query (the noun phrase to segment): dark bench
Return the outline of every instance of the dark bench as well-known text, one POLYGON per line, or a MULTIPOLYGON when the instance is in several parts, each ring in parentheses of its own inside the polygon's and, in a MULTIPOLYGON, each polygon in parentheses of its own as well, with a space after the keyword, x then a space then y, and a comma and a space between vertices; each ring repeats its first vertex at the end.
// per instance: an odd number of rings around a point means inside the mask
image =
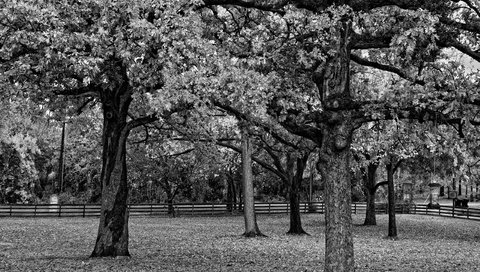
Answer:
POLYGON ((454 201, 454 207, 468 208, 468 204, 469 200, 468 199, 460 198, 455 198, 454 201))

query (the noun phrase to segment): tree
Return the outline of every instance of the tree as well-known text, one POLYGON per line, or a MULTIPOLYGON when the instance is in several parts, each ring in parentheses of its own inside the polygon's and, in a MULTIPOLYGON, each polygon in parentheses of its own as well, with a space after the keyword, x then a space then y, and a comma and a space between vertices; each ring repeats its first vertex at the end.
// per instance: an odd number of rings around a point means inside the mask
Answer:
MULTIPOLYGON (((176 74, 175 69, 190 69, 195 58, 190 58, 190 63, 184 59, 196 50, 202 51, 209 47, 198 40, 202 28, 195 21, 195 16, 189 16, 189 3, 185 2, 187 8, 177 11, 183 5, 182 1, 172 1, 160 4, 154 1, 92 1, 79 3, 32 3, 28 1, 9 1, 2 11, 2 23, 6 27, 2 34, 3 43, 0 54, 2 77, 2 86, 8 86, 12 89, 21 90, 28 96, 52 101, 52 108, 65 106, 53 103, 75 101, 57 98, 80 97, 76 106, 81 109, 86 104, 96 102, 101 105, 103 120, 102 145, 102 170, 100 176, 102 184, 102 206, 97 239, 91 256, 128 256, 128 235, 126 143, 130 130, 158 119, 153 108, 148 107, 148 102, 165 84, 165 78, 176 74)), ((177 110, 172 108, 159 110, 162 115, 177 110)))
POLYGON ((250 141, 250 137, 248 131, 248 127, 245 126, 245 124, 241 124, 242 150, 242 175, 243 201, 244 205, 243 206, 245 222, 245 232, 243 235, 247 237, 263 236, 258 227, 256 218, 254 200, 253 180, 252 171, 252 146, 250 141))
MULTIPOLYGON (((309 157, 313 150, 312 144, 308 141, 298 140, 299 137, 290 134, 277 124, 261 121, 254 116, 242 112, 230 106, 224 105, 217 102, 218 108, 226 112, 235 116, 245 122, 255 120, 251 126, 250 138, 252 143, 257 149, 256 155, 252 157, 253 161, 265 169, 279 177, 287 188, 290 205, 290 230, 286 233, 293 234, 306 234, 302 227, 300 215, 300 190, 306 165, 309 157), (255 124, 256 130, 252 125, 255 124), (259 152, 263 151, 264 155, 259 152)), ((233 142, 236 138, 226 136, 210 139, 220 146, 226 147, 239 153, 243 152, 242 148, 237 146, 233 142)), ((211 134, 207 134, 206 138, 211 134)))
MULTIPOLYGON (((350 157, 349 152, 353 131, 365 122, 388 119, 419 119, 425 121, 442 119, 442 124, 454 125, 461 131, 462 119, 455 110, 448 110, 451 106, 457 110, 459 101, 478 105, 473 84, 460 75, 455 81, 455 86, 461 83, 461 89, 468 101, 458 99, 459 90, 435 70, 446 65, 435 60, 442 59, 441 48, 453 47, 479 61, 480 55, 474 51, 475 42, 469 43, 467 37, 476 42, 475 36, 478 31, 476 20, 460 21, 456 18, 478 18, 478 7, 469 1, 442 1, 438 2, 404 1, 271 1, 207 0, 204 5, 233 5, 288 15, 292 5, 298 8, 305 19, 286 26, 277 23, 277 28, 299 31, 301 22, 312 22, 317 31, 305 27, 303 39, 291 39, 304 45, 297 55, 303 64, 290 57, 290 61, 297 64, 298 69, 312 78, 317 87, 316 103, 304 103, 309 106, 291 106, 279 98, 276 103, 271 103, 271 110, 290 131, 313 140, 320 148, 320 167, 326 186, 326 271, 354 271, 351 231, 349 176, 350 157), (350 65, 351 60, 361 65, 388 71, 403 79, 395 88, 401 96, 395 97, 390 94, 380 101, 358 96, 362 92, 350 88, 351 72, 355 65, 350 65), (326 21, 330 22, 320 32, 317 26, 326 21), (382 62, 382 56, 389 56, 390 63, 382 62), (458 6, 465 7, 459 15, 456 11, 458 6), (321 109, 316 111, 320 99, 321 109)), ((274 62, 282 58, 278 53, 283 51, 277 50, 252 54, 274 62)), ((288 44, 283 36, 270 44, 288 44)), ((299 92, 305 96, 309 90, 299 92)), ((300 71, 295 76, 303 76, 300 71)))

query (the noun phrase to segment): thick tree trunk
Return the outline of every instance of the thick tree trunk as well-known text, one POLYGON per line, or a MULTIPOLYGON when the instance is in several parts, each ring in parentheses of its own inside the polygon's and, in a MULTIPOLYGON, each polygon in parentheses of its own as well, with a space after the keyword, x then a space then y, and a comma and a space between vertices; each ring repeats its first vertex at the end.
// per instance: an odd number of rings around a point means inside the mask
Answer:
POLYGON ((254 204, 254 190, 253 186, 252 163, 252 147, 248 133, 247 129, 242 126, 242 172, 243 194, 243 201, 244 203, 243 207, 244 211, 245 227, 245 231, 243 235, 247 237, 263 236, 258 227, 257 223, 255 209, 254 204))
POLYGON ((388 227, 388 237, 395 238, 397 237, 396 216, 395 213, 395 200, 394 183, 394 179, 393 177, 394 173, 394 169, 393 164, 391 161, 386 164, 387 175, 388 189, 388 216, 389 220, 388 227))
POLYGON ((325 131, 323 145, 320 152, 319 168, 325 181, 326 228, 325 233, 326 246, 325 257, 325 271, 329 272, 350 271, 354 271, 354 255, 352 233, 351 200, 350 153, 349 149, 353 130, 347 127, 349 124, 344 124, 325 131), (350 133, 336 132, 334 131, 350 131, 350 133))
POLYGON ((325 253, 325 272, 339 272, 354 271, 354 253, 352 233, 351 200, 351 171, 350 167, 351 153, 350 148, 353 136, 354 126, 350 111, 346 110, 352 102, 349 85, 350 81, 350 52, 349 43, 351 32, 351 19, 347 16, 338 22, 335 30, 337 36, 332 41, 332 48, 336 49, 335 55, 328 59, 322 69, 320 79, 315 81, 321 91, 320 95, 323 99, 323 105, 330 118, 317 125, 322 128, 322 137, 315 142, 321 142, 318 165, 325 183, 326 224, 325 235, 326 244, 325 253))
POLYGON ((366 213, 364 223, 364 225, 376 225, 376 215, 375 196, 375 192, 368 190, 366 190, 366 213))
POLYGON ((290 182, 289 198, 290 206, 290 228, 287 234, 299 234, 297 235, 308 234, 304 230, 302 226, 301 220, 300 205, 300 189, 306 162, 307 157, 305 158, 297 158, 296 161, 297 165, 295 177, 290 182))
POLYGON ((126 154, 126 142, 128 134, 127 123, 127 114, 131 99, 131 94, 127 87, 128 82, 124 82, 117 91, 105 90, 102 97, 104 121, 103 134, 103 140, 102 171, 101 175, 102 187, 102 198, 100 222, 95 247, 90 257, 117 256, 129 256, 128 245, 128 217, 127 200, 128 194, 127 177, 126 154))
POLYGON ((376 182, 375 178, 376 172, 378 168, 378 162, 370 162, 367 167, 367 171, 365 179, 365 184, 366 202, 366 214, 365 218, 364 225, 376 225, 376 215, 375 200, 376 188, 375 184, 376 182))

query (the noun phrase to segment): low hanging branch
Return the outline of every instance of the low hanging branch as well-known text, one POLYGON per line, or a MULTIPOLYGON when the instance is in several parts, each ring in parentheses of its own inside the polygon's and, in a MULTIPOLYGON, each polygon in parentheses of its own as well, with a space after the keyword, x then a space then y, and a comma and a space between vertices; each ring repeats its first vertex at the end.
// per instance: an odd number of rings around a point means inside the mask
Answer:
POLYGON ((149 124, 159 120, 156 114, 150 114, 152 115, 145 116, 140 118, 134 119, 128 122, 126 126, 127 131, 131 131, 133 129, 137 127, 149 124))

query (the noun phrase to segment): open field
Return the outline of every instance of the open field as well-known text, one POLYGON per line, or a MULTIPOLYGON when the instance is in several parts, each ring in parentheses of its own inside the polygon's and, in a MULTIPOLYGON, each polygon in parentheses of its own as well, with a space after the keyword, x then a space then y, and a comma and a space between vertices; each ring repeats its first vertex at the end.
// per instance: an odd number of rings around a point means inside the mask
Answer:
MULTIPOLYGON (((269 237, 265 238, 244 238, 240 236, 243 229, 243 217, 209 217, 177 218, 133 217, 130 221, 130 248, 131 258, 115 258, 89 259, 88 255, 93 248, 96 232, 98 218, 1 218, 0 229, 0 271, 322 271, 324 250, 324 220, 321 214, 303 214, 304 227, 312 236, 288 236, 284 234, 288 227, 288 215, 258 216, 259 227, 269 237)), ((387 224, 387 215, 378 215, 378 226, 368 227, 355 225, 354 230, 355 255, 357 271, 480 271, 480 223, 473 221, 417 215, 398 215, 399 239, 395 241, 385 239, 387 224)), ((354 224, 361 224, 365 215, 354 215, 354 224)))

